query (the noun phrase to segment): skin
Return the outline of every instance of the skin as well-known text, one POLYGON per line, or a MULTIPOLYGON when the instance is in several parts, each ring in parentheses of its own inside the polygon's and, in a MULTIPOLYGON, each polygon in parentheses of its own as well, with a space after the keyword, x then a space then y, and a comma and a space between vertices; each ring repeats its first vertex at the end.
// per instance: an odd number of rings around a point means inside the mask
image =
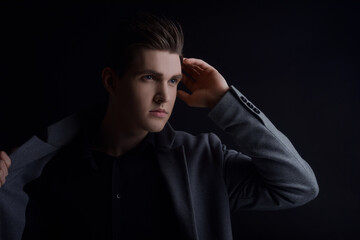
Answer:
POLYGON ((162 130, 170 116, 175 102, 177 91, 177 85, 181 80, 182 75, 179 55, 165 51, 161 51, 145 49, 140 49, 136 55, 130 67, 124 76, 120 77, 110 68, 104 68, 102 75, 103 83, 109 94, 109 104, 101 128, 99 136, 94 147, 96 149, 107 153, 113 156, 119 156, 133 148, 150 132, 158 132, 162 130), (166 116, 162 118, 154 117, 150 112, 160 108, 167 112, 166 116))
MULTIPOLYGON (((120 77, 110 68, 105 68, 102 73, 102 78, 103 84, 109 95, 109 102, 107 110, 96 138, 94 140, 92 148, 97 150, 102 151, 112 156, 119 156, 137 146, 146 136, 150 132, 158 132, 162 130, 171 115, 176 98, 177 97, 184 101, 188 106, 193 107, 213 108, 228 90, 229 86, 221 74, 213 67, 202 60, 193 58, 184 58, 182 65, 178 54, 167 51, 144 49, 139 49, 133 62, 128 70, 124 75, 120 77), (176 89, 180 81, 190 90, 190 93, 176 89), (166 112, 160 117, 151 112, 160 108, 166 112), (191 78, 181 72, 186 72, 191 78)), ((5 178, 8 174, 8 169, 11 165, 11 161, 8 155, 4 151, 0 151, 0 188, 5 182, 5 178)))
POLYGON ((7 175, 8 177, 8 169, 11 165, 11 160, 8 155, 5 151, 0 151, 0 189, 2 185, 5 184, 5 179, 7 175))

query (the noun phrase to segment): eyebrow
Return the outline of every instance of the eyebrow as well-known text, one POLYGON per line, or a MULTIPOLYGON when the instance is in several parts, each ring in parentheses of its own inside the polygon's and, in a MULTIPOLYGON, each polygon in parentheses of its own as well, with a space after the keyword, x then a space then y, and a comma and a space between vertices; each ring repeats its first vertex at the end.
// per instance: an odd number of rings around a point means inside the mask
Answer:
MULTIPOLYGON (((137 71, 137 75, 147 74, 151 74, 156 76, 157 77, 163 77, 163 74, 155 71, 154 70, 146 69, 138 72, 137 71)), ((180 78, 180 79, 182 78, 182 74, 176 74, 178 75, 174 75, 170 78, 180 78)))

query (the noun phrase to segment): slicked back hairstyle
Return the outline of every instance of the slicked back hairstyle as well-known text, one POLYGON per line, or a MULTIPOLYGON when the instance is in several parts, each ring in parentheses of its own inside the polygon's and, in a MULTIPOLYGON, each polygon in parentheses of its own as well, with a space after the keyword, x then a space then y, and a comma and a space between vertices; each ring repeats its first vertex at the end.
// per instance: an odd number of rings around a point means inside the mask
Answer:
POLYGON ((114 30, 112 35, 109 40, 106 53, 105 65, 112 68, 121 77, 129 67, 137 50, 144 48, 156 50, 165 50, 170 52, 179 54, 181 62, 182 60, 182 53, 184 41, 183 31, 179 24, 165 17, 162 17, 150 14, 141 14, 121 22, 119 26, 114 30))

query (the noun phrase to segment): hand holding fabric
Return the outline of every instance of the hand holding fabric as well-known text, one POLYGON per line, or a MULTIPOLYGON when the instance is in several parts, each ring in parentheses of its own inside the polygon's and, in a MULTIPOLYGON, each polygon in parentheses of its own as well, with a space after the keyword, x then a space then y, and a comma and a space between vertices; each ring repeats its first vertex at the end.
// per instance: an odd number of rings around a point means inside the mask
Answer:
POLYGON ((5 151, 0 151, 0 187, 5 184, 5 180, 8 175, 8 168, 9 168, 11 164, 11 160, 8 155, 5 151))

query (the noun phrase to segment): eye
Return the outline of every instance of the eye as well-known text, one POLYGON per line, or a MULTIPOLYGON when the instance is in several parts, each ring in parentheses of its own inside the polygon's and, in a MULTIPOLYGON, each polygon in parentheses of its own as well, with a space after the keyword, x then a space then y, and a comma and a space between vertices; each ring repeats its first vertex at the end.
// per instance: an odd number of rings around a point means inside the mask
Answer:
POLYGON ((146 80, 153 80, 154 79, 153 75, 146 75, 142 77, 146 80))
POLYGON ((172 79, 169 80, 171 84, 176 84, 178 81, 178 79, 174 79, 176 78, 172 79))

